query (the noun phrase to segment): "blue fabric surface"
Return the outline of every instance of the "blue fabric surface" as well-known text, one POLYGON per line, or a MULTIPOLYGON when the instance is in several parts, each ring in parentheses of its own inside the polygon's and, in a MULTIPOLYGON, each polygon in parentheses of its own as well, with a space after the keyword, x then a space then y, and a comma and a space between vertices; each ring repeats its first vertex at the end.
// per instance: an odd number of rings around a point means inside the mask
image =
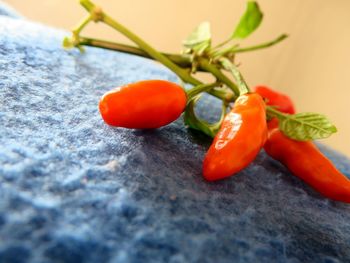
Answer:
MULTIPOLYGON (((252 165, 234 177, 217 183, 206 183, 201 176, 202 159, 210 142, 206 137, 186 129, 181 120, 155 131, 138 131, 110 127, 104 124, 96 106, 101 95, 113 87, 138 80, 155 78, 177 80, 170 72, 152 61, 120 53, 89 48, 83 56, 76 51, 67 52, 61 49, 61 39, 67 33, 32 23, 0 16, 0 258, 0 262, 33 262, 37 263, 66 262, 287 262, 350 262, 350 206, 324 198, 293 176, 282 166, 261 152, 252 165)), ((350 162, 342 155, 321 147, 345 175, 350 176, 350 162)), ((208 98, 205 105, 215 105, 208 98)))
POLYGON ((19 19, 20 18, 22 18, 22 16, 14 9, 13 8, 2 1, 0 0, 0 15, 5 16, 6 16, 19 19))

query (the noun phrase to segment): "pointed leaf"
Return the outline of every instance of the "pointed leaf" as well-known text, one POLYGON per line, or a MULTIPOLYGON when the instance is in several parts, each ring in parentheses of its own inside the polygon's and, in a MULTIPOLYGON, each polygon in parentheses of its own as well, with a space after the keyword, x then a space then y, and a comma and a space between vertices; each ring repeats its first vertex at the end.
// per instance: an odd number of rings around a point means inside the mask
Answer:
POLYGON ((287 136, 295 140, 304 141, 327 138, 337 131, 336 127, 323 115, 315 113, 300 113, 292 115, 284 115, 284 117, 279 117, 280 120, 279 125, 280 130, 287 136))
POLYGON ((254 1, 248 1, 247 4, 246 10, 244 14, 241 18, 239 23, 236 28, 232 36, 232 38, 238 38, 243 39, 247 37, 256 30, 262 21, 263 17, 263 16, 262 12, 261 12, 258 4, 254 1))
POLYGON ((193 50, 198 53, 201 53, 205 51, 211 44, 211 40, 210 23, 208 22, 202 22, 189 36, 183 43, 185 47, 185 48, 193 50))

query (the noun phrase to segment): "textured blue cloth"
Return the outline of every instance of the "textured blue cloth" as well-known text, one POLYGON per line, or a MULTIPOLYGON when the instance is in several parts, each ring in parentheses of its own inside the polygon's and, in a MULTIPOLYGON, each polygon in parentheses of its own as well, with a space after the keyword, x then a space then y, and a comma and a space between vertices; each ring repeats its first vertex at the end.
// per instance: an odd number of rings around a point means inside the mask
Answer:
POLYGON ((13 18, 17 18, 18 19, 23 17, 14 9, 13 8, 2 1, 0 0, 0 15, 4 16, 8 16, 13 18))
MULTIPOLYGON (((0 262, 12 263, 29 262, 41 263, 62 262, 72 263, 87 262, 269 262, 350 262, 350 205, 325 199, 291 174, 285 168, 262 152, 249 167, 232 178, 216 183, 206 183, 201 176, 202 159, 210 142, 206 137, 185 128, 181 119, 163 128, 152 131, 135 131, 107 126, 101 119, 97 107, 100 96, 113 87, 138 80, 154 78, 176 80, 175 76, 161 66, 152 61, 120 53, 89 48, 85 54, 61 49, 61 40, 66 33, 36 24, 0 16, 0 262)), ((321 147, 345 175, 350 176, 350 162, 344 156, 321 147)), ((210 100, 206 105, 215 105, 210 100)))

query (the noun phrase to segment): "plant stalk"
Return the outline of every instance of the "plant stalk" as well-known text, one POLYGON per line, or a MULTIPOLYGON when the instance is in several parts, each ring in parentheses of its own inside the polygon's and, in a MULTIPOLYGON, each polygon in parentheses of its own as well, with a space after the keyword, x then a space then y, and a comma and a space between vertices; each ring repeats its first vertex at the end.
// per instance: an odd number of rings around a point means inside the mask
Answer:
POLYGON ((207 84, 203 84, 195 87, 187 91, 187 100, 188 102, 192 100, 193 98, 194 97, 203 92, 207 92, 211 90, 213 88, 219 85, 219 83, 215 82, 213 83, 207 84))
MULTIPOLYGON (((140 48, 124 44, 109 41, 98 39, 83 37, 81 36, 79 39, 79 44, 82 45, 86 46, 97 47, 112 50, 119 51, 147 58, 154 59, 153 57, 152 57, 147 53, 141 49, 140 48)), ((183 68, 191 68, 191 64, 190 60, 183 56, 175 54, 165 53, 161 53, 174 63, 183 68)))
POLYGON ((189 83, 193 85, 198 85, 202 84, 200 81, 194 78, 184 69, 178 66, 165 56, 156 50, 147 43, 142 39, 122 25, 103 12, 100 8, 95 5, 89 0, 81 0, 80 2, 83 7, 90 13, 92 17, 99 18, 95 21, 101 21, 108 25, 119 32, 125 36, 140 47, 144 51, 153 58, 161 63, 172 71, 176 74, 185 82, 189 83))
POLYGON ((210 72, 219 80, 225 84, 238 96, 239 94, 239 90, 237 86, 225 75, 214 65, 209 63, 210 62, 206 59, 200 58, 199 60, 199 64, 201 68, 208 72, 210 72))
POLYGON ((92 19, 90 14, 86 16, 76 27, 72 29, 73 34, 78 35, 79 35, 81 31, 85 28, 87 24, 91 22, 92 19))
POLYGON ((230 51, 225 53, 227 53, 231 52, 236 54, 237 53, 241 53, 258 50, 261 49, 267 48, 276 44, 282 41, 289 36, 287 34, 283 34, 281 35, 275 39, 271 41, 263 43, 263 44, 253 46, 249 47, 241 48, 234 48, 230 50, 228 50, 230 51))

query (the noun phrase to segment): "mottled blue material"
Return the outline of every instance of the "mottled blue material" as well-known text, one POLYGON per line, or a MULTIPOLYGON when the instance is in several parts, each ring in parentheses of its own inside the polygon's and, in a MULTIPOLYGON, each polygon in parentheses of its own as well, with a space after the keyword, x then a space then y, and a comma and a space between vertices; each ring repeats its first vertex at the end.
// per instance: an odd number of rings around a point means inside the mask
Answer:
MULTIPOLYGON (((185 128, 181 119, 161 129, 150 131, 129 130, 107 126, 101 119, 97 107, 100 96, 113 87, 138 80, 155 78, 177 80, 168 70, 152 61, 125 54, 89 48, 85 54, 61 49, 61 40, 66 33, 36 24, 0 16, 0 231, 0 262, 70 263, 123 262, 301 262, 350 262, 350 205, 325 199, 291 174, 285 168, 262 152, 252 165, 232 178, 216 183, 206 183, 201 176, 202 159, 211 140, 185 128)), ((350 162, 344 156, 321 147, 341 171, 350 177, 350 162)))
POLYGON ((14 9, 13 8, 2 1, 0 0, 0 15, 4 16, 8 16, 13 18, 17 18, 18 19, 23 17, 14 9))

